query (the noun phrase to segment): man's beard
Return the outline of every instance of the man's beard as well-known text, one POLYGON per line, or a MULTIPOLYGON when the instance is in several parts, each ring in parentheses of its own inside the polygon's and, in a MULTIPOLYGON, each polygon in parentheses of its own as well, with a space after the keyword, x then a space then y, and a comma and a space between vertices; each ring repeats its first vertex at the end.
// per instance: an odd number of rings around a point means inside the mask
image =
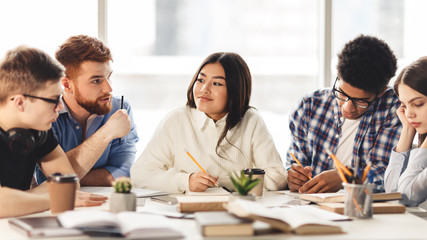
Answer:
POLYGON ((98 100, 101 100, 108 97, 111 99, 111 94, 107 94, 103 96, 98 98, 94 101, 92 101, 85 99, 81 94, 80 92, 76 87, 75 92, 75 99, 78 104, 91 114, 104 115, 110 112, 112 108, 111 100, 109 104, 102 106, 97 103, 98 100))

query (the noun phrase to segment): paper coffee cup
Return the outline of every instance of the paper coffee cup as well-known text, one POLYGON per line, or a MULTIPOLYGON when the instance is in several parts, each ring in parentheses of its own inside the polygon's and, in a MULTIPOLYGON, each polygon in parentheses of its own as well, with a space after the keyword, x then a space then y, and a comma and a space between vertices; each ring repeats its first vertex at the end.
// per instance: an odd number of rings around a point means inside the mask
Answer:
POLYGON ((51 213, 60 213, 69 210, 73 210, 74 206, 76 190, 78 180, 77 176, 73 174, 71 175, 63 175, 60 173, 55 173, 48 177, 48 189, 50 201, 51 213))
POLYGON ((252 173, 252 178, 255 179, 260 179, 260 182, 248 193, 258 196, 262 196, 263 194, 264 182, 264 178, 265 172, 263 169, 255 168, 248 168, 250 169, 245 169, 245 174, 248 175, 251 173, 252 173))

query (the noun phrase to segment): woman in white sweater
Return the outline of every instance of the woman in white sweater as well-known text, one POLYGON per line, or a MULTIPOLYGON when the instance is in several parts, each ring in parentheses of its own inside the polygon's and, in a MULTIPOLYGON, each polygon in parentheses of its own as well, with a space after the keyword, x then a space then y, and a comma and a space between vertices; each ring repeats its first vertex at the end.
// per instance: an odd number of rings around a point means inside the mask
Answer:
POLYGON ((427 132, 427 57, 422 57, 402 70, 395 82, 394 88, 399 97, 401 105, 397 112, 397 114, 403 126, 402 132, 397 146, 393 149, 389 163, 385 173, 385 186, 386 192, 401 192, 404 197, 404 203, 411 206, 418 205, 427 199, 427 142, 426 138, 427 132), (417 132, 418 134, 418 148, 412 148, 413 141, 417 132))
POLYGON ((269 190, 284 189, 286 185, 287 173, 265 124, 261 117, 255 109, 249 106, 251 91, 251 75, 248 67, 244 60, 236 53, 219 52, 212 54, 205 59, 195 74, 188 88, 186 106, 175 109, 168 113, 159 125, 153 137, 139 158, 131 168, 131 178, 135 186, 177 193, 188 191, 204 191, 208 188, 217 185, 233 189, 229 176, 232 171, 238 171, 248 168, 261 168, 265 170, 264 187, 269 190), (186 150, 191 154, 207 173, 205 173, 188 157, 186 150))

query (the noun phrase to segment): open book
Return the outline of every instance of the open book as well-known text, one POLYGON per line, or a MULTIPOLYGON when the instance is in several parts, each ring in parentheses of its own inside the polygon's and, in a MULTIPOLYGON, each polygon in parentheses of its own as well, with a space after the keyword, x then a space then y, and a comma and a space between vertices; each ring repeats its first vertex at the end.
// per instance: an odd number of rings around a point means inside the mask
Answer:
POLYGON ((148 239, 177 238, 181 238, 184 236, 178 231, 169 227, 171 224, 167 218, 163 216, 137 213, 135 212, 121 212, 116 214, 104 211, 96 210, 82 210, 80 211, 68 211, 57 216, 60 223, 64 228, 70 228, 82 230, 83 232, 98 233, 102 233, 106 232, 111 233, 118 233, 128 239, 148 239))
POLYGON ((289 208, 268 208, 259 203, 245 200, 236 200, 228 203, 228 211, 236 215, 237 216, 265 222, 269 224, 273 227, 287 233, 292 232, 298 234, 315 234, 338 233, 343 233, 341 227, 332 221, 348 220, 349 218, 345 216, 327 211, 311 206, 301 206, 289 208))
MULTIPOLYGON (((302 194, 300 195, 300 199, 310 201, 316 203, 329 203, 344 202, 345 195, 344 197, 345 193, 340 191, 341 192, 331 193, 322 193, 306 194, 302 194)), ((385 201, 398 200, 402 199, 402 195, 398 192, 393 192, 395 193, 377 193, 373 194, 373 201, 377 202, 380 201, 385 201)))

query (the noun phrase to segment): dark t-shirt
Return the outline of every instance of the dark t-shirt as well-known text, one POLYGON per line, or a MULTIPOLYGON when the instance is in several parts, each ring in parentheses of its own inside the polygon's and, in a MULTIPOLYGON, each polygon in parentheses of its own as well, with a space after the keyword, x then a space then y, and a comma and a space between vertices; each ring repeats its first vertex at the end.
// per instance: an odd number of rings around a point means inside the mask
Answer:
POLYGON ((22 190, 26 190, 30 188, 30 186, 36 163, 42 158, 54 150, 58 144, 58 143, 51 130, 49 129, 48 134, 46 141, 42 145, 37 147, 28 155, 24 155, 17 153, 12 152, 4 141, 0 140, 0 185, 3 187, 8 187, 22 190))

